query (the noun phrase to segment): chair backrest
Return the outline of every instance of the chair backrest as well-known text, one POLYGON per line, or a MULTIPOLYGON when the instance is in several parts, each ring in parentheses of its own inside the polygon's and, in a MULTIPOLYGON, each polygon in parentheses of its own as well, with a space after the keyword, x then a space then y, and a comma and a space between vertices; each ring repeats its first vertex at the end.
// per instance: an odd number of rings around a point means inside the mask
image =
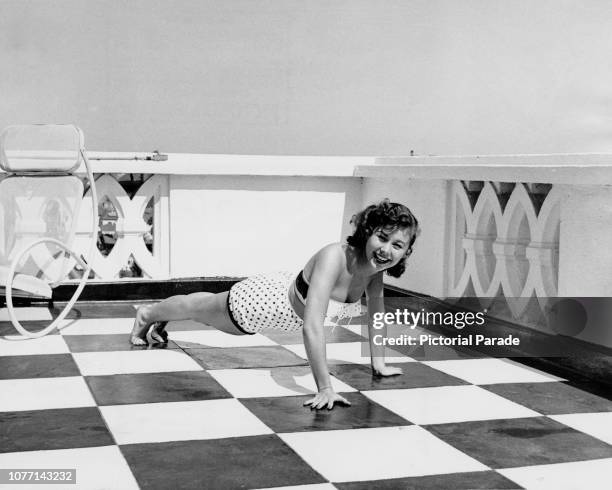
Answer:
POLYGON ((17 125, 7 127, 0 135, 0 168, 9 173, 33 173, 37 172, 56 173, 70 173, 77 169, 81 162, 81 152, 84 148, 83 135, 80 129, 73 125, 48 125, 17 125))
MULTIPOLYGON (((67 175, 80 165, 83 137, 80 129, 70 125, 34 125, 30 126, 12 126, 5 129, 0 136, 0 167, 10 174, 0 181, 0 266, 9 264, 24 247, 42 238, 55 238, 70 248, 73 241, 83 195, 84 187, 80 178, 74 175, 67 175)), ((68 270, 74 266, 73 259, 67 257, 61 248, 52 243, 44 243, 34 247, 20 263, 17 272, 52 282, 64 279, 68 270)))

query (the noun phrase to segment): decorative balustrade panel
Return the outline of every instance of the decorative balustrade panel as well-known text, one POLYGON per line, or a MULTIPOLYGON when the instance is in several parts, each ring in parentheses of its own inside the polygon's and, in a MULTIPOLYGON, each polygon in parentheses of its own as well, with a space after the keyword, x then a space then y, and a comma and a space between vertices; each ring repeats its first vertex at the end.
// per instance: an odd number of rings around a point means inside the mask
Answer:
MULTIPOLYGON (((158 279, 169 278, 169 235, 168 176, 162 175, 152 175, 137 188, 139 181, 120 182, 114 174, 102 174, 95 179, 99 205, 98 245, 91 260, 95 279, 108 280, 115 280, 122 277, 138 277, 158 279)), ((91 188, 86 194, 80 215, 75 242, 75 248, 86 256, 89 246, 92 226, 91 219, 91 188)))
POLYGON ((535 298, 542 309, 546 306, 546 299, 557 295, 560 210, 560 192, 552 185, 466 181, 452 181, 451 242, 449 296, 454 297, 474 296, 484 298, 483 303, 499 297, 505 298, 507 306, 514 318, 520 318, 535 298))

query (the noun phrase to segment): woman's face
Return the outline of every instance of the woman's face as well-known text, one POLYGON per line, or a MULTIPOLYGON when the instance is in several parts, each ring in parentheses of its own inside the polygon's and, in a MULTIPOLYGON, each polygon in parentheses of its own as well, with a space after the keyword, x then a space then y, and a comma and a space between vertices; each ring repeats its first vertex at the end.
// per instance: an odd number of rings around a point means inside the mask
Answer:
POLYGON ((365 253, 366 259, 378 272, 395 266, 407 253, 411 237, 411 231, 408 227, 403 229, 390 227, 382 227, 375 230, 366 242, 365 253))

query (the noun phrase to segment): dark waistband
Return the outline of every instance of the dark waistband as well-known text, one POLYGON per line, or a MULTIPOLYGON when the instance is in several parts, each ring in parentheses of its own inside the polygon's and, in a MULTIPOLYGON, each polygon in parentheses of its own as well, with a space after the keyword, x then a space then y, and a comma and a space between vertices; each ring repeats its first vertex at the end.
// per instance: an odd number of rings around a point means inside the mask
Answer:
POLYGON ((297 290, 301 296, 303 300, 306 300, 308 292, 309 286, 306 282, 303 275, 303 269, 298 275, 295 280, 295 286, 297 290))
POLYGON ((230 287, 230 291, 227 296, 226 304, 226 308, 230 319, 236 328, 244 334, 253 335, 258 332, 251 332, 244 329, 236 319, 231 307, 230 299, 231 289, 230 287))

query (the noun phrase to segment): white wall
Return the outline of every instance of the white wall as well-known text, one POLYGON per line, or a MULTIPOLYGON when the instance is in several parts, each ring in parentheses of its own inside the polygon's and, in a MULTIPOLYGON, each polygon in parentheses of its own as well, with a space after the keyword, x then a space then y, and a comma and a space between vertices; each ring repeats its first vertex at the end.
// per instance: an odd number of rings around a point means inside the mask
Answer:
POLYGON ((544 153, 612 151, 612 77, 610 24, 612 3, 606 0, 377 0, 206 0, 113 0, 86 2, 79 0, 1 0, 0 5, 0 127, 19 122, 74 122, 84 129, 89 150, 131 150, 201 153, 373 155, 424 154, 544 153))
POLYGON ((612 265, 612 255, 609 250, 612 239, 612 186, 593 186, 566 185, 560 186, 564 196, 561 203, 559 249, 559 297, 572 297, 584 307, 586 314, 586 327, 576 338, 612 348, 612 329, 610 328, 612 287, 611 273, 612 265))
POLYGON ((343 241, 350 231, 349 219, 361 208, 361 180, 353 178, 231 177, 181 176, 173 175, 170 179, 169 193, 170 213, 170 277, 208 277, 221 276, 242 277, 258 273, 284 270, 298 272, 315 252, 329 243, 343 241))
POLYGON ((612 186, 593 186, 565 185, 560 187, 564 196, 561 206, 559 248, 559 296, 596 297, 612 297, 612 282, 611 278, 612 264, 611 244, 612 240, 612 186))
POLYGON ((387 197, 408 206, 418 219, 422 230, 404 275, 398 279, 386 276, 385 282, 405 289, 438 297, 445 297, 447 274, 448 182, 442 180, 376 179, 301 177, 197 176, 171 175, 169 184, 170 276, 174 278, 227 276, 238 277, 278 270, 300 271, 312 254, 328 243, 343 241, 354 229, 349 223, 352 216, 366 206, 387 197))

